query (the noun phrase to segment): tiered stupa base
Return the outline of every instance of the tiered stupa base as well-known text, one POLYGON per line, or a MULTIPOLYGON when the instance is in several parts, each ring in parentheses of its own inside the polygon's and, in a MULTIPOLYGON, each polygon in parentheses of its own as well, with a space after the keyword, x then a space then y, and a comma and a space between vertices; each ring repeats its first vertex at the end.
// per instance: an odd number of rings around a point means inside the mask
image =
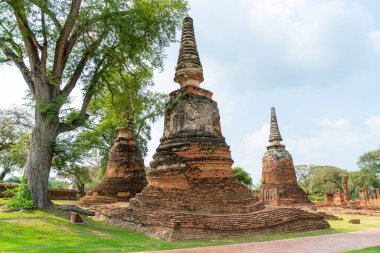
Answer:
POLYGON ((255 235, 285 233, 292 232, 299 232, 328 229, 329 225, 322 216, 293 208, 276 208, 268 207, 262 210, 248 213, 228 214, 214 214, 187 212, 167 212, 163 211, 147 212, 136 211, 130 208, 117 208, 107 205, 95 207, 99 217, 111 224, 126 227, 133 230, 161 240, 173 241, 197 239, 205 239, 255 235))

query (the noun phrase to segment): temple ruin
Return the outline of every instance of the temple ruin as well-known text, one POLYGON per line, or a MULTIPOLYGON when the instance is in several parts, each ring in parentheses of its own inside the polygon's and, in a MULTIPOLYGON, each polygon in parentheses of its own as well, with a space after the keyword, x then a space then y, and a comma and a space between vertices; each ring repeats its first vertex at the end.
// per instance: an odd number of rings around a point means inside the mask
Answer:
POLYGON ((267 151, 262 160, 263 165, 262 170, 262 183, 259 194, 263 202, 268 205, 277 206, 312 206, 313 204, 308 198, 306 194, 298 185, 292 158, 289 152, 285 149, 285 145, 281 144, 282 139, 278 125, 274 106, 271 110, 270 134, 269 139, 270 144, 267 147, 267 151))
POLYGON ((192 18, 188 17, 184 19, 178 63, 174 81, 180 84, 180 88, 170 93, 170 101, 166 106, 164 132, 152 161, 147 187, 130 200, 129 207, 119 208, 115 205, 109 205, 97 206, 98 216, 114 224, 120 224, 153 237, 166 240, 180 240, 248 235, 324 229, 329 227, 328 223, 319 215, 293 208, 281 208, 265 207, 251 191, 234 177, 231 167, 233 163, 229 147, 226 143, 221 131, 219 111, 216 102, 212 100, 213 93, 200 87, 203 77, 203 71, 196 45, 192 18))
POLYGON ((119 202, 126 202, 140 192, 147 185, 145 172, 144 161, 142 156, 138 149, 133 131, 133 127, 130 121, 128 127, 117 129, 118 135, 110 152, 106 170, 104 177, 100 183, 90 191, 88 191, 84 197, 80 199, 80 205, 85 206, 89 206, 101 204, 105 204, 119 202))

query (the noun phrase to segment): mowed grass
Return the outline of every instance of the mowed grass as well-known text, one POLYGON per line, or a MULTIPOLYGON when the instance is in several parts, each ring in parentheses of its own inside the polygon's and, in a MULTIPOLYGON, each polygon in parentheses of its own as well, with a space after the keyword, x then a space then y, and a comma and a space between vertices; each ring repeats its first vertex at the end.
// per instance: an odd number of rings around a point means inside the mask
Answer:
POLYGON ((342 216, 344 221, 331 221, 330 223, 332 228, 328 230, 299 233, 290 233, 274 235, 265 235, 224 239, 197 240, 177 242, 167 242, 156 240, 141 234, 130 231, 126 229, 108 226, 101 222, 93 220, 84 216, 85 222, 83 225, 72 224, 67 220, 65 212, 57 211, 45 212, 36 210, 28 212, 22 212, 0 213, 0 252, 60 252, 64 253, 73 252, 77 253, 86 252, 130 252, 152 250, 157 250, 222 245, 249 242, 255 242, 282 239, 309 236, 323 235, 335 233, 349 232, 374 228, 380 228, 380 217, 346 216, 342 216), (348 220, 353 218, 361 218, 361 224, 355 225, 348 223, 348 220))
POLYGON ((380 251, 380 246, 374 246, 376 247, 371 247, 363 249, 356 250, 344 252, 347 253, 379 253, 380 251))

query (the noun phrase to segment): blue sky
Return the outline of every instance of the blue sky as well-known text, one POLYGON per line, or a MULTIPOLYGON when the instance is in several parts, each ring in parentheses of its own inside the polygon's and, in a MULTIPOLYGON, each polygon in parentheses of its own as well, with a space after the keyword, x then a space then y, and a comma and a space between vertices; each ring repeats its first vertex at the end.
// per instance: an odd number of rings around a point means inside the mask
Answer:
MULTIPOLYGON (((287 149, 293 156, 294 164, 309 164, 332 165, 355 171, 357 158, 363 153, 380 147, 380 1, 374 0, 317 0, 189 0, 191 8, 189 13, 193 17, 198 48, 203 66, 205 79, 201 86, 213 92, 214 98, 218 103, 221 116, 222 131, 231 149, 235 165, 244 167, 253 177, 256 182, 261 178, 261 159, 266 150, 269 131, 270 107, 275 106, 282 136, 287 149)), ((0 97, 0 106, 22 103, 25 87, 20 75, 14 70, 8 67, 1 67, 0 71, 3 87, 0 97)), ((167 93, 180 87, 172 81, 180 43, 176 43, 166 50, 167 57, 164 71, 155 75, 155 90, 167 93)), ((146 159, 147 166, 163 132, 163 120, 153 125, 152 140, 149 144, 150 151, 146 159)))

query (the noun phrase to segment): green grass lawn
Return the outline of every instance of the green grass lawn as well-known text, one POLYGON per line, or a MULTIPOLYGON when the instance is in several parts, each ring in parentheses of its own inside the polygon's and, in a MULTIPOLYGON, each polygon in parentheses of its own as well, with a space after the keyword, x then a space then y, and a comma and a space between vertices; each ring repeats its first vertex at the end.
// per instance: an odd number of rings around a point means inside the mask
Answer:
POLYGON ((363 249, 350 251, 344 252, 347 253, 379 253, 380 251, 380 246, 374 246, 376 247, 371 247, 363 249))
MULTIPOLYGON (((222 239, 197 240, 177 242, 166 242, 153 239, 141 234, 132 232, 122 228, 111 227, 98 221, 94 221, 89 218, 85 218, 85 223, 82 225, 71 224, 66 218, 65 212, 56 211, 52 212, 44 212, 36 210, 25 213, 21 212, 0 213, 0 252, 73 252, 77 253, 82 252, 126 252, 182 248, 218 245, 273 240, 309 236, 321 235, 362 230, 376 227, 380 227, 380 217, 368 217, 342 216, 344 221, 330 221, 332 228, 328 230, 300 233, 290 233, 275 235, 268 235, 222 239), (361 218, 361 224, 356 225, 350 224, 346 221, 353 218, 361 218)), ((5 201, 0 202, 4 204, 5 201)))

